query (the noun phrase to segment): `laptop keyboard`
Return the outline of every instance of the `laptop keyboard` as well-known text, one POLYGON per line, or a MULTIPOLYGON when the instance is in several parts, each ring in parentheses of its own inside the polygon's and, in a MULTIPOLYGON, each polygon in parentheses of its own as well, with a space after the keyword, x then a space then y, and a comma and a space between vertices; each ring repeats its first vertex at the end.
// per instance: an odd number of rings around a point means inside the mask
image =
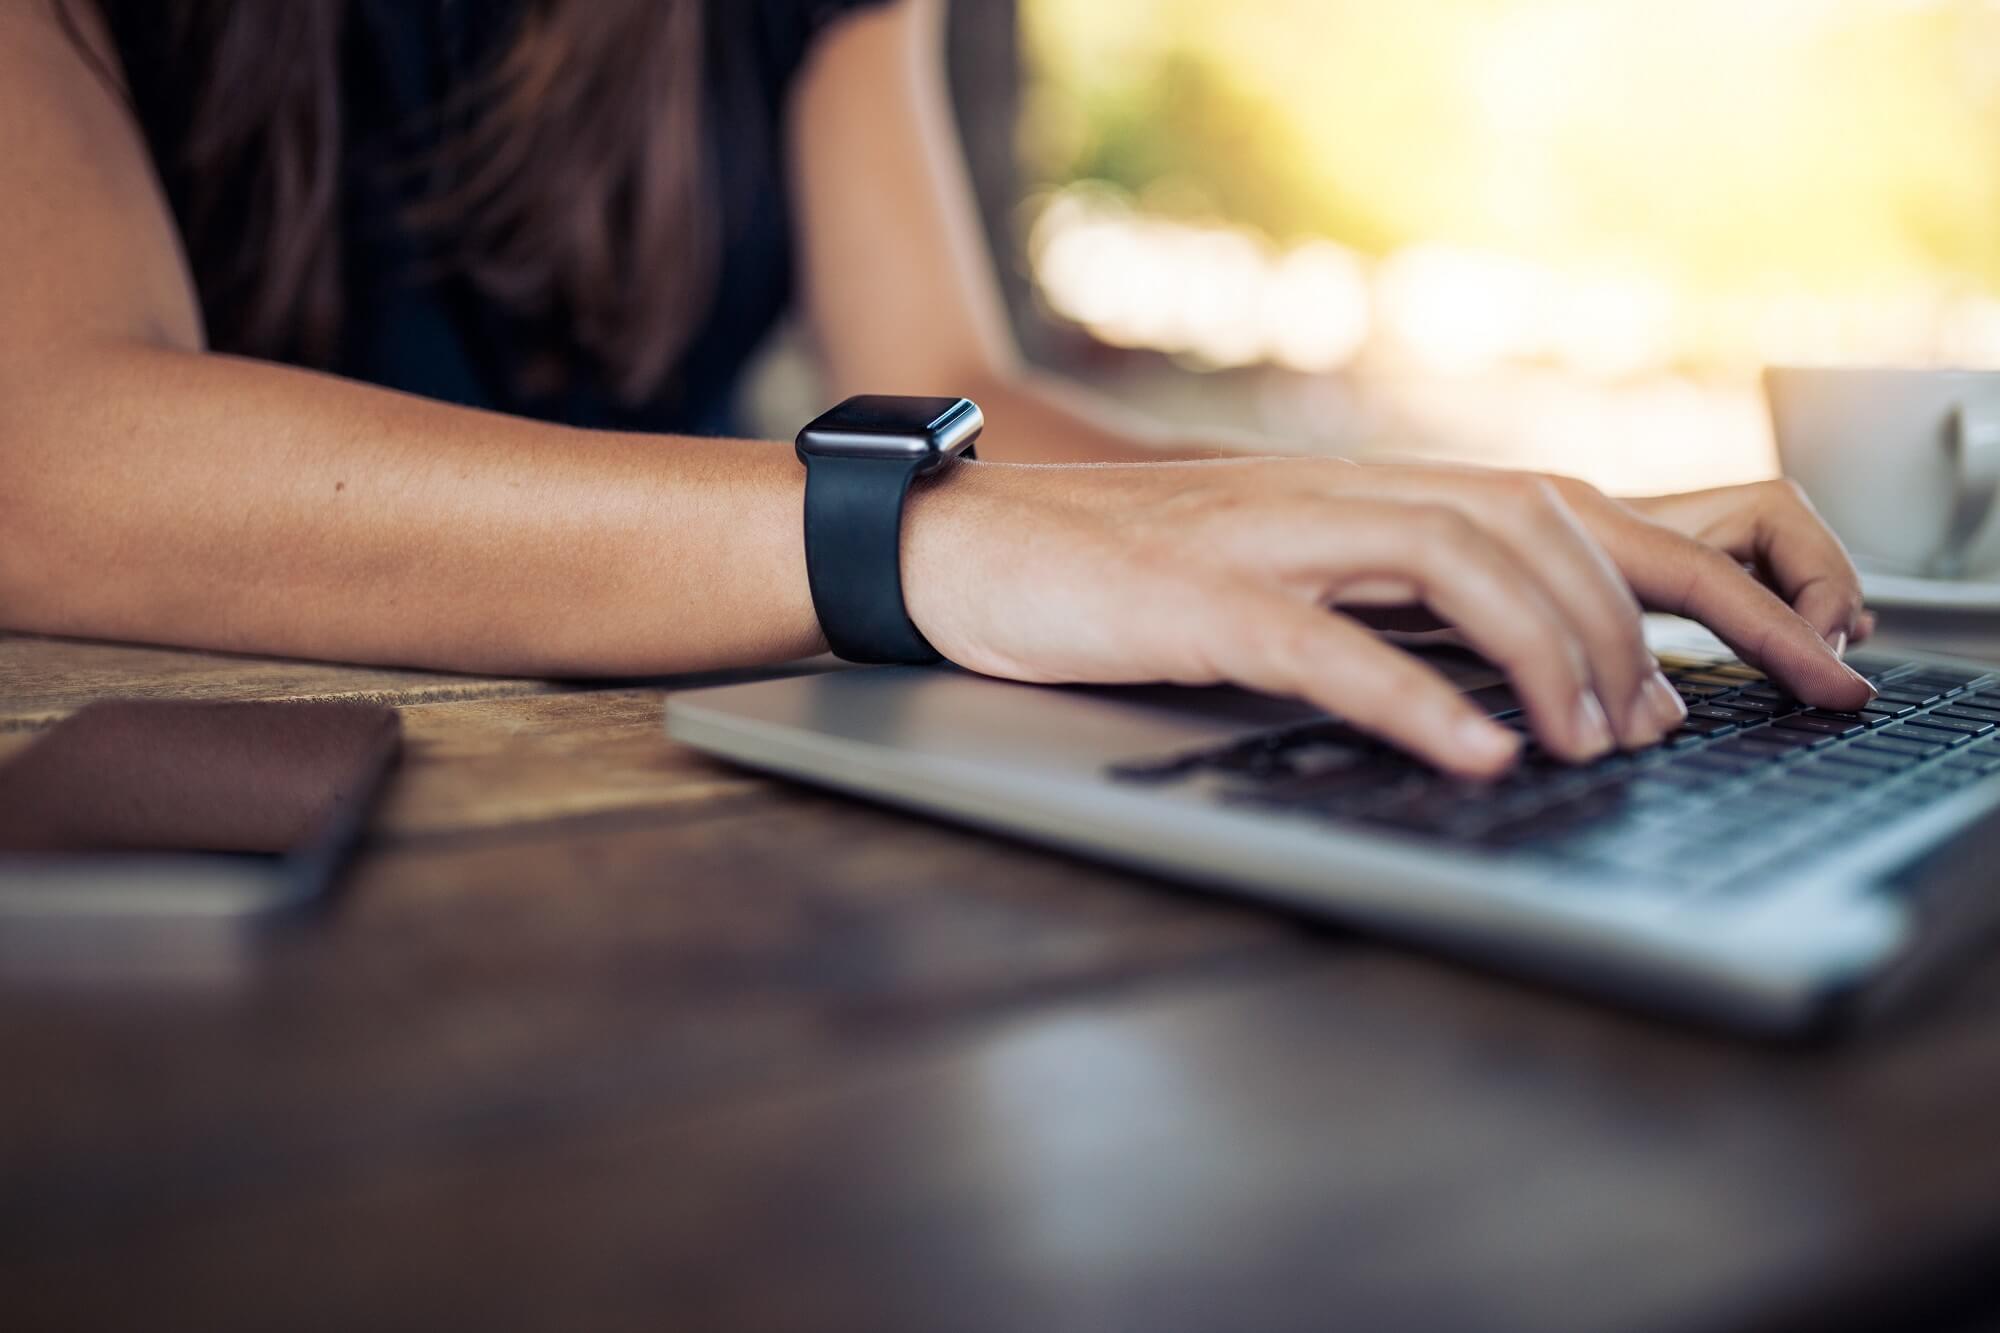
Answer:
POLYGON ((1479 784, 1445 775, 1333 720, 1295 726, 1218 747, 1113 768, 1120 781, 1154 784, 1198 782, 1218 800, 1286 816, 1324 820, 1509 856, 1619 872, 1619 879, 1755 886, 1761 871, 1821 856, 2000 771, 2000 676, 1856 654, 1848 661, 1881 691, 1869 706, 1854 714, 1813 709, 1788 696, 1760 673, 1737 662, 1665 657, 1661 666, 1689 706, 1685 724, 1658 746, 1576 767, 1541 750, 1520 710, 1495 715, 1530 739, 1519 766, 1499 780, 1479 784))

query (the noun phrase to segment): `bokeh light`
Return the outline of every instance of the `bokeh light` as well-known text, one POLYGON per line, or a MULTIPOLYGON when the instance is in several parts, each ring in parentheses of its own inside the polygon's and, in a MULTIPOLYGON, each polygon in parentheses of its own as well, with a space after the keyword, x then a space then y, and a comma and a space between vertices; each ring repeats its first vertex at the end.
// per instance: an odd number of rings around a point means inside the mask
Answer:
POLYGON ((1667 7, 1635 0, 1095 0, 1024 0, 1030 78, 1021 153, 1037 181, 1027 260, 1048 311, 1109 347, 1167 354, 1166 366, 1226 371, 1208 389, 1257 425, 1319 448, 1416 450, 1561 468, 1621 489, 1746 479, 1774 467, 1754 377, 1767 362, 2000 366, 2000 6, 1979 0, 1696 0, 1667 7), (1676 461, 1643 456, 1670 426, 1676 461), (1460 419, 1469 394, 1480 408, 1471 430, 1460 419))

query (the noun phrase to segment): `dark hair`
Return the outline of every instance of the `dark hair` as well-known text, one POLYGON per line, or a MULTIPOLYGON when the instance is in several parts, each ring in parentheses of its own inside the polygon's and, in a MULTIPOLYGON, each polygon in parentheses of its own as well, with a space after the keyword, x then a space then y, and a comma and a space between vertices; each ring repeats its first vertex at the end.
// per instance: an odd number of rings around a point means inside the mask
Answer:
MULTIPOLYGON (((532 318, 556 318, 617 394, 633 402, 657 390, 712 300, 713 209, 703 127, 705 26, 703 0, 524 0, 519 31, 492 69, 438 112, 448 133, 435 161, 407 164, 443 182, 411 210, 409 221, 444 238, 447 261, 503 307, 532 318)), ((198 93, 186 139, 188 192, 185 239, 216 349, 325 365, 335 353, 344 312, 338 233, 342 147, 339 56, 348 0, 179 0, 175 60, 198 93)), ((83 46, 67 0, 57 7, 71 38, 83 46)))

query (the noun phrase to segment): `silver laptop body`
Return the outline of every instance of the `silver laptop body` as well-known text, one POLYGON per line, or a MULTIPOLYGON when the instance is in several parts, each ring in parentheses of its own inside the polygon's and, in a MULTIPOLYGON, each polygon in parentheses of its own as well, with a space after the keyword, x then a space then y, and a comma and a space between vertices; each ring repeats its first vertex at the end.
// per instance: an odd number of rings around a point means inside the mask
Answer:
MULTIPOLYGON (((1759 821, 1754 794, 1713 796, 1715 816, 1732 822, 1716 838, 1755 840, 1755 874, 1658 860, 1641 835, 1617 835, 1582 859, 1476 846, 1231 799, 1231 778, 1196 768, 1170 783, 1120 776, 1165 758, 1222 752, 1254 738, 1325 720, 1308 707, 1230 689, 1046 687, 1008 683, 945 667, 847 669, 677 693, 667 703, 667 729, 677 741, 740 764, 1137 868, 1188 885, 1241 895, 1746 1032, 1790 1035, 1877 1005, 1975 939, 2000 893, 1992 890, 2000 849, 2000 758, 1989 776, 1959 754, 1950 786, 1914 786, 1911 772, 1759 821)), ((1899 653, 1897 658, 2000 687, 2000 672, 1951 658, 1899 653)), ((1490 670, 1453 666, 1462 689, 1494 685, 1490 670)))

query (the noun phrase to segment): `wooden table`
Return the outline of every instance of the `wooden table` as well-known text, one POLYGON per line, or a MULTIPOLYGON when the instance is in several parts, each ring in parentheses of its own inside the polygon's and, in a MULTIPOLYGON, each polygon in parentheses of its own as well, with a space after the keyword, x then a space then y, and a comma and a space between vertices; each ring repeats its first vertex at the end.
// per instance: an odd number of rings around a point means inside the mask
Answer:
POLYGON ((663 739, 659 683, 596 688, 455 678, 0 637, 0 756, 87 699, 113 695, 384 699, 401 707, 411 748, 339 913, 229 986, 181 991, 0 989, 0 1327, 860 1329, 1676 1329, 1985 1326, 2000 1245, 2000 962, 1974 968, 1915 1021, 1841 1045, 1772 1050, 1678 1029, 1267 913, 708 763, 663 739))

